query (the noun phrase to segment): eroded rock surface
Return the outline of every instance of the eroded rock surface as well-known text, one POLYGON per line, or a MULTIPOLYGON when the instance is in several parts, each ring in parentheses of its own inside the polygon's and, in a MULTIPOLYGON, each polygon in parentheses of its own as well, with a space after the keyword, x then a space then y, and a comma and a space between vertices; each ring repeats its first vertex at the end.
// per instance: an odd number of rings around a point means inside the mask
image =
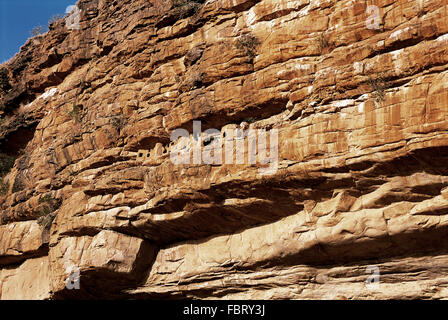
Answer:
POLYGON ((368 28, 370 1, 332 0, 213 0, 203 1, 121 0, 82 0, 77 3, 81 11, 80 29, 68 29, 63 19, 52 24, 48 33, 30 39, 12 60, 0 66, 0 151, 16 158, 14 166, 4 178, 0 201, 0 299, 118 298, 335 299, 446 298, 448 250, 448 4, 441 0, 407 1, 373 1, 380 13, 378 28, 368 28), (278 170, 272 175, 260 175, 259 165, 176 165, 170 160, 170 133, 182 128, 192 132, 193 121, 201 121, 202 130, 241 126, 257 129, 278 130, 278 170), (67 282, 78 271, 81 289, 67 290, 67 282), (378 270, 379 282, 369 282, 378 270))

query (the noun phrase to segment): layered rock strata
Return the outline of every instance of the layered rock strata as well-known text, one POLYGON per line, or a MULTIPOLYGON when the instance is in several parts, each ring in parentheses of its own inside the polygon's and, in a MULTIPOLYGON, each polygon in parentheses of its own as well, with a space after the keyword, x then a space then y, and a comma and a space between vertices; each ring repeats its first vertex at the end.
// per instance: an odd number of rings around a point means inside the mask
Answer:
POLYGON ((448 3, 440 0, 351 1, 347 0, 213 0, 203 1, 121 0, 80 0, 77 5, 81 12, 80 29, 68 29, 64 19, 54 22, 47 33, 30 39, 13 59, 0 66, 0 152, 16 158, 13 168, 4 175, 0 200, 0 299, 120 298, 133 299, 334 299, 447 298, 448 165, 448 3), (258 164, 174 164, 170 156, 173 146, 169 136, 178 128, 193 132, 193 121, 201 121, 202 130, 244 126, 253 129, 278 130, 278 168, 274 174, 262 175, 258 164), (373 14, 378 10, 378 26, 368 27, 373 14), (79 281, 79 288, 68 289, 68 280, 79 281))

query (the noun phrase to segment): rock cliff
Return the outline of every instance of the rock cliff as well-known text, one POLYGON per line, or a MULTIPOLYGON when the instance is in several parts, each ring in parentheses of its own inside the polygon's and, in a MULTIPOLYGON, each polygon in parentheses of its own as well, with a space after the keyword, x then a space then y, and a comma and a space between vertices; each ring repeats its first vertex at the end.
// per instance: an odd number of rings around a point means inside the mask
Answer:
POLYGON ((80 0, 77 5, 80 13, 79 28, 68 29, 64 19, 53 22, 48 33, 31 38, 14 58, 0 66, 0 299, 118 298, 123 299, 378 299, 447 298, 448 285, 448 3, 441 0, 195 0, 80 0), (260 174, 260 164, 173 164, 171 133, 179 128, 193 133, 194 121, 201 122, 201 130, 240 127, 278 131, 278 159, 275 172, 260 174))

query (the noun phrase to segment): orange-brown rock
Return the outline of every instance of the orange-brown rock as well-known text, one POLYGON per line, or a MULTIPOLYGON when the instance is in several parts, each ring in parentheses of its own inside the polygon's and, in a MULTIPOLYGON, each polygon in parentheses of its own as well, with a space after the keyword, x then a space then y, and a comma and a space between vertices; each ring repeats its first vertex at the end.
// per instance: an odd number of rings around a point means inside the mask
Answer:
POLYGON ((51 25, 49 33, 30 39, 12 60, 0 66, 0 151, 16 157, 15 165, 3 179, 4 189, 0 197, 0 298, 5 299, 109 298, 292 299, 357 299, 446 298, 448 251, 448 5, 446 1, 254 0, 163 1, 159 0, 80 0, 81 18, 80 29, 68 30, 63 19, 51 25), (273 175, 260 175, 260 165, 174 164, 169 157, 173 147, 169 137, 176 128, 192 132, 193 121, 201 121, 202 130, 246 127, 278 131, 278 170, 273 175), (378 28, 368 28, 368 5, 378 5, 380 16, 378 28), (75 268, 79 273, 80 289, 67 290, 67 281, 75 268), (375 270, 379 271, 376 286, 369 286, 375 270))

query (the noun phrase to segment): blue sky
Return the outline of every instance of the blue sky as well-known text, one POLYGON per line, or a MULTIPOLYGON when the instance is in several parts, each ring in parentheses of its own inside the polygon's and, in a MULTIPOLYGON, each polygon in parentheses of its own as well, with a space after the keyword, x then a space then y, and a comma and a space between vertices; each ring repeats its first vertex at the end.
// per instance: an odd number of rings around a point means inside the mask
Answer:
POLYGON ((30 32, 33 28, 40 25, 44 27, 44 31, 47 31, 48 22, 53 15, 58 14, 65 14, 66 8, 70 5, 76 4, 77 0, 0 0, 0 63, 7 61, 17 53, 22 45, 25 44, 26 40, 31 37, 30 32))

